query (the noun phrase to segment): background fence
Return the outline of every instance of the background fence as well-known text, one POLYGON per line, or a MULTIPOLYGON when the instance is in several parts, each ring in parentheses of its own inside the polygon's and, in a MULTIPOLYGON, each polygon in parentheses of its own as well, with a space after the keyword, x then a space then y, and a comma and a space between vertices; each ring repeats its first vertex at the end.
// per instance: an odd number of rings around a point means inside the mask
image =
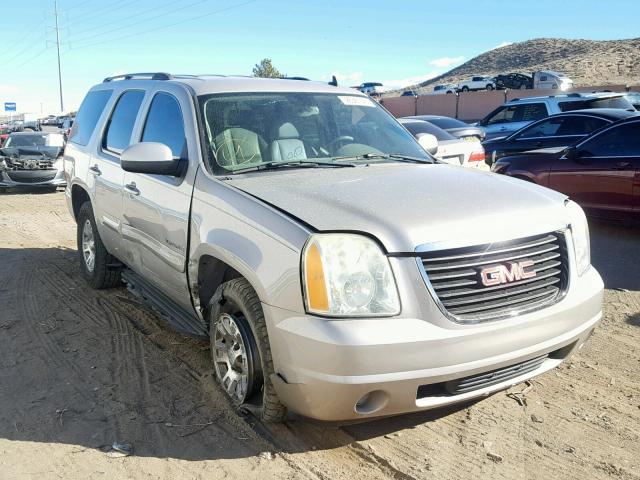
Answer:
POLYGON ((394 116, 399 117, 417 115, 440 115, 447 116, 470 122, 478 120, 505 102, 517 98, 523 98, 535 96, 545 96, 560 93, 606 91, 620 92, 631 91, 640 91, 640 85, 602 85, 596 86, 578 87, 566 92, 559 92, 555 90, 544 89, 485 91, 467 92, 456 94, 424 95, 413 97, 384 97, 380 101, 394 116))

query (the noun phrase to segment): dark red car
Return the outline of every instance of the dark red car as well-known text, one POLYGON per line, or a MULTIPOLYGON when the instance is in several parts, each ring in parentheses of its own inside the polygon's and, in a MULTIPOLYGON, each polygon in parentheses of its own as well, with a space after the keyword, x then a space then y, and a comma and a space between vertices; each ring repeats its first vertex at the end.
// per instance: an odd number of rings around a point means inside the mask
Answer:
POLYGON ((573 147, 541 150, 535 155, 527 154, 504 157, 493 164, 492 171, 539 184, 564 193, 582 206, 590 214, 594 216, 618 219, 640 218, 640 117, 634 116, 617 122, 593 133, 573 147))

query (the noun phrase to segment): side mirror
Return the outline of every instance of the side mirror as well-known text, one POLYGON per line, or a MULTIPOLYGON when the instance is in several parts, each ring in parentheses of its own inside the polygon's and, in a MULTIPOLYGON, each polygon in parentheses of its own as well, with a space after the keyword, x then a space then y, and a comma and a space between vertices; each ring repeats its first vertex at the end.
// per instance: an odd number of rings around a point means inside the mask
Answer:
POLYGON ((434 135, 426 133, 419 133, 416 137, 421 147, 431 155, 435 155, 438 149, 438 140, 434 135))
POLYGON ((180 164, 181 160, 174 158, 170 148, 162 143, 150 142, 141 142, 128 147, 121 153, 121 168, 127 172, 176 176, 180 176, 180 164))

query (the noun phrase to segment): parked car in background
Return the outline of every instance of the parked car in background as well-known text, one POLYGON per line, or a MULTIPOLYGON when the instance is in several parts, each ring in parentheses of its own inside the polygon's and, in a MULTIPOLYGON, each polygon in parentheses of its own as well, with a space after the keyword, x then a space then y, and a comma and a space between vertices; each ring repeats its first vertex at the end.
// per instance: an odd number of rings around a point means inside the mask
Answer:
POLYGON ((411 119, 415 119, 427 121, 446 131, 455 137, 471 141, 481 141, 485 139, 485 131, 480 127, 468 124, 460 120, 446 116, 432 115, 418 115, 416 116, 409 116, 403 118, 411 119))
POLYGON ((496 88, 495 79, 491 77, 474 76, 467 80, 462 81, 458 83, 457 87, 457 91, 462 92, 484 90, 493 90, 496 88))
POLYGON ((417 97, 418 95, 418 93, 416 91, 412 90, 404 90, 400 96, 406 96, 417 97))
POLYGON ((384 87, 382 83, 376 82, 363 82, 358 88, 361 92, 371 96, 378 96, 388 91, 388 88, 384 87))
POLYGON ((210 340, 211 370, 229 401, 266 421, 283 421, 288 408, 302 415, 324 420, 361 420, 441 407, 487 396, 555 368, 581 348, 602 318, 603 281, 590 263, 588 223, 580 207, 555 191, 477 171, 436 162, 386 110, 362 93, 321 83, 256 78, 179 76, 161 73, 110 78, 92 88, 79 109, 65 153, 66 196, 70 214, 77 224, 77 272, 96 290, 126 283, 175 327, 210 340))
POLYGON ((573 80, 562 73, 553 71, 538 71, 533 73, 533 89, 557 89, 563 91, 573 88, 574 84, 573 80))
POLYGON ((508 89, 533 89, 533 79, 531 76, 519 73, 511 73, 507 74, 496 75, 495 80, 496 88, 501 90, 508 89))
POLYGON ((530 124, 516 132, 506 137, 498 137, 482 142, 488 157, 488 163, 491 164, 502 157, 528 151, 535 151, 548 148, 565 148, 578 142, 596 130, 622 119, 639 114, 638 113, 620 109, 585 109, 556 114, 530 124))
POLYGON ((438 142, 437 149, 433 154, 437 159, 450 164, 478 168, 482 170, 489 170, 488 166, 485 162, 485 152, 479 140, 467 141, 454 136, 430 122, 414 118, 399 118, 400 123, 418 139, 424 134, 429 134, 435 136, 438 142))
POLYGON ((640 219, 640 191, 635 183, 640 170, 640 116, 626 118, 595 132, 575 145, 564 149, 550 149, 551 151, 537 155, 518 155, 503 157, 492 166, 492 171, 536 183, 564 193, 584 208, 590 215, 612 219, 640 219))
POLYGON ((452 94, 456 93, 458 86, 455 84, 443 84, 439 85, 435 85, 433 89, 432 94, 452 94))
POLYGON ((485 130, 487 140, 500 136, 507 136, 532 122, 554 114, 572 110, 598 108, 617 108, 631 110, 635 110, 631 104, 622 94, 612 93, 572 93, 555 95, 523 98, 517 98, 507 102, 494 110, 476 124, 485 130))
POLYGON ((55 133, 18 132, 10 134, 0 150, 0 189, 23 187, 40 187, 56 189, 65 185, 62 156, 64 145, 64 139, 61 134, 55 133))

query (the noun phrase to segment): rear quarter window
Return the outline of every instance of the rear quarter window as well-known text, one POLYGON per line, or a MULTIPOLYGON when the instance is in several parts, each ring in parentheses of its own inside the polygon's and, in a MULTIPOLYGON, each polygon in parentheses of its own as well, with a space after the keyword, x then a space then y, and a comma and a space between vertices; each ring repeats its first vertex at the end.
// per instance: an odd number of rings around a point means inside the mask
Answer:
POLYGON ((69 137, 69 141, 76 144, 86 146, 89 141, 100 117, 103 113, 104 109, 112 94, 112 90, 96 90, 88 93, 81 105, 74 122, 69 137))

